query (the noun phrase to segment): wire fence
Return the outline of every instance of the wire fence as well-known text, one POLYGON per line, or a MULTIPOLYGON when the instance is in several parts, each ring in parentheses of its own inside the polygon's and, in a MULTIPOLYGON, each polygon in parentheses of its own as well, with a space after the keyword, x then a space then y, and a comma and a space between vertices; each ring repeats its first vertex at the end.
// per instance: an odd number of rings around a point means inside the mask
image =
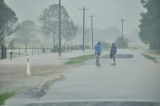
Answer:
MULTIPOLYGON (((58 46, 55 46, 53 50, 53 48, 29 48, 15 47, 11 49, 12 48, 1 47, 0 52, 0 59, 12 59, 14 58, 28 56, 39 55, 48 53, 57 52, 59 51, 58 46)), ((78 45, 74 46, 62 46, 61 51, 62 52, 69 52, 73 50, 78 50, 82 49, 82 46, 81 45, 78 45)), ((85 48, 90 48, 86 46, 85 48)))
POLYGON ((10 59, 18 57, 29 56, 38 55, 47 53, 51 53, 52 52, 52 48, 12 48, 14 49, 6 48, 1 48, 0 55, 1 53, 1 59, 5 59, 10 58, 10 59))

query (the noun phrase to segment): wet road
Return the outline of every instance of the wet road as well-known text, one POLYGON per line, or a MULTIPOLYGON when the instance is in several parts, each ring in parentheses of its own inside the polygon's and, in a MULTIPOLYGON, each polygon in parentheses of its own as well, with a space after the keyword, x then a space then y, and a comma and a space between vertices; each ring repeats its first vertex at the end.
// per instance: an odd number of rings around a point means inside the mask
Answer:
POLYGON ((134 58, 124 59, 119 59, 117 60, 117 64, 116 66, 112 65, 110 60, 104 59, 101 60, 101 66, 99 67, 95 66, 95 61, 91 60, 85 63, 80 67, 76 69, 73 69, 71 73, 66 76, 66 79, 60 82, 55 83, 50 89, 45 96, 40 99, 43 100, 53 100, 57 101, 74 100, 96 100, 117 101, 160 101, 160 70, 159 72, 160 67, 159 64, 156 64, 149 60, 147 60, 142 56, 138 53, 134 53, 134 58))
POLYGON ((121 106, 160 106, 157 104, 153 104, 160 102, 160 63, 155 63, 151 61, 144 58, 141 54, 137 52, 133 52, 134 58, 117 59, 117 65, 112 65, 111 60, 102 58, 100 63, 102 64, 99 67, 95 66, 95 60, 91 60, 84 63, 81 66, 71 69, 71 72, 67 74, 65 79, 61 81, 54 83, 49 90, 46 95, 41 98, 33 103, 24 106, 81 106, 107 106, 121 106))

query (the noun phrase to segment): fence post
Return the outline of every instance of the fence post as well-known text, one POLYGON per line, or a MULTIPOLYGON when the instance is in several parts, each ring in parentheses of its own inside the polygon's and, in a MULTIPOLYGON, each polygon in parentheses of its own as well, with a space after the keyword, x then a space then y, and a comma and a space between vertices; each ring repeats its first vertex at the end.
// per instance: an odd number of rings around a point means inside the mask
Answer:
POLYGON ((7 47, 5 45, 5 59, 7 59, 7 47))
POLYGON ((2 44, 1 51, 2 59, 6 59, 7 57, 7 53, 6 55, 7 51, 7 48, 3 45, 2 44))
POLYGON ((10 60, 12 60, 13 54, 12 50, 11 52, 10 50, 10 60))
POLYGON ((33 46, 32 48, 32 55, 34 55, 33 46))
POLYGON ((25 48, 26 57, 28 55, 27 52, 27 48, 25 48))
POLYGON ((30 59, 31 58, 27 57, 27 75, 31 75, 30 68, 30 59))
POLYGON ((2 43, 1 51, 2 55, 2 59, 4 59, 4 45, 2 43))
POLYGON ((19 49, 19 58, 21 56, 20 47, 19 49))
POLYGON ((39 54, 39 47, 38 49, 38 56, 39 54))
POLYGON ((48 53, 48 48, 46 48, 46 53, 48 53))

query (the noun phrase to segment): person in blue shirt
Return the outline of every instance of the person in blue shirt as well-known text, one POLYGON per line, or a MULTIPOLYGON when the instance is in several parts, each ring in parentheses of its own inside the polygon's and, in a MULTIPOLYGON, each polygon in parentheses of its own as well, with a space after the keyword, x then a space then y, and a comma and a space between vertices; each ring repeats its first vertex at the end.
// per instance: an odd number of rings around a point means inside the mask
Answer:
POLYGON ((115 44, 116 43, 112 43, 111 49, 110 52, 110 58, 113 59, 113 60, 114 63, 112 64, 116 65, 116 63, 115 56, 117 52, 117 48, 115 44))
POLYGON ((96 65, 100 65, 99 62, 99 58, 101 54, 102 50, 101 43, 99 42, 97 42, 96 46, 95 44, 95 48, 96 60, 96 65))

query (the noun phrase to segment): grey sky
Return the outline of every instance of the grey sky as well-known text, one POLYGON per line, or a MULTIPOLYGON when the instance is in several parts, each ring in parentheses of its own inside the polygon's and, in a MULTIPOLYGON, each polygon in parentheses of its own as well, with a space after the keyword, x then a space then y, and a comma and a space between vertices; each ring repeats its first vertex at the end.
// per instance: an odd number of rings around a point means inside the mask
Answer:
MULTIPOLYGON (((86 14, 86 24, 89 28, 90 24, 90 20, 88 16, 92 13, 95 15, 96 15, 94 23, 94 27, 96 27, 102 29, 107 28, 113 26, 117 26, 120 30, 121 26, 120 19, 123 18, 126 20, 125 25, 125 33, 128 34, 132 32, 133 30, 137 29, 139 24, 140 14, 142 10, 142 6, 141 5, 140 0, 87 0, 85 1, 86 7, 90 8, 90 11, 87 11, 86 14)), ((17 16, 19 19, 19 21, 23 21, 24 20, 29 19, 37 21, 39 16, 42 12, 43 9, 48 7, 50 5, 56 3, 58 3, 58 0, 5 0, 8 5, 16 12, 17 16)), ((82 25, 82 11, 79 10, 79 8, 82 8, 84 4, 83 0, 62 0, 62 3, 66 8, 69 13, 69 14, 76 24, 81 25, 82 25)))

